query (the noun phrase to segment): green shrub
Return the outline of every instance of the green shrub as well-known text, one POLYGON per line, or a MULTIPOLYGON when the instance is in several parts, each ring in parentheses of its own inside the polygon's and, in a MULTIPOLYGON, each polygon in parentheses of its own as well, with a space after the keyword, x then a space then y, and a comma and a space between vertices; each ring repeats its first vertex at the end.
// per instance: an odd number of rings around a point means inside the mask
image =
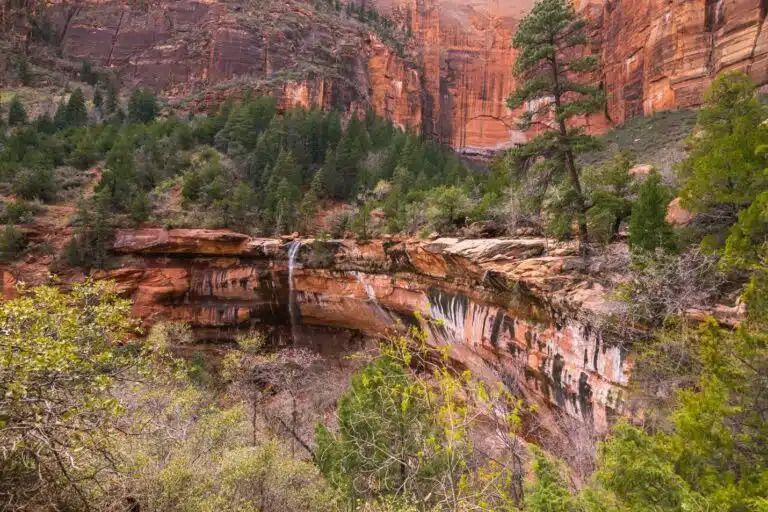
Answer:
POLYGON ((0 233, 0 261, 5 262, 9 262, 15 260, 23 251, 26 244, 26 239, 24 234, 18 229, 12 225, 8 224, 0 233))

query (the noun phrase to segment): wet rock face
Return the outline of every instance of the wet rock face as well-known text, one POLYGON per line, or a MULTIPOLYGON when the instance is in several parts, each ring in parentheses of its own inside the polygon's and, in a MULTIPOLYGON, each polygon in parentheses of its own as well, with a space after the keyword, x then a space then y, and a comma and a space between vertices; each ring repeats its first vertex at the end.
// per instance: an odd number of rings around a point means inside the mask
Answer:
POLYGON ((312 337, 301 330, 313 326, 347 329, 375 335, 420 322, 434 344, 450 346, 453 358, 483 378, 503 381, 529 400, 556 407, 605 429, 612 414, 622 408, 622 395, 632 364, 622 346, 605 340, 591 325, 589 311, 599 311, 606 303, 602 290, 571 269, 578 258, 565 248, 554 252, 543 239, 464 240, 445 238, 429 242, 409 241, 376 241, 361 245, 351 241, 303 241, 300 247, 276 239, 254 239, 229 231, 144 229, 118 231, 114 252, 124 258, 122 269, 98 275, 115 281, 134 302, 134 314, 150 323, 165 318, 187 321, 206 335, 216 332, 222 335, 250 327, 266 329, 288 325, 296 336, 312 337), (290 247, 296 248, 292 282, 289 278, 290 247))

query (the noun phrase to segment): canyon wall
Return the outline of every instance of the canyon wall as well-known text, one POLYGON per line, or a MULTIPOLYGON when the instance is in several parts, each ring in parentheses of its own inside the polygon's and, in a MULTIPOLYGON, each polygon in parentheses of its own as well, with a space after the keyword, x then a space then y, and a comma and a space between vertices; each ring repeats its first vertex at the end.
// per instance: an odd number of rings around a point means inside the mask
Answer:
POLYGON ((99 273, 97 277, 113 279, 134 302, 134 315, 149 322, 167 318, 189 322, 207 339, 231 337, 236 331, 252 328, 282 332, 286 343, 303 343, 322 337, 314 327, 346 329, 378 336, 417 324, 426 329, 433 344, 450 345, 452 359, 486 379, 500 380, 532 402, 565 411, 605 429, 621 405, 631 366, 626 345, 607 339, 594 325, 594 314, 607 306, 602 288, 579 273, 580 259, 568 248, 554 249, 541 239, 495 240, 374 241, 363 245, 352 241, 291 241, 252 238, 227 231, 144 229, 119 231, 113 250, 119 270, 99 273), (290 247, 296 248, 294 261, 289 259, 290 247), (289 264, 293 264, 293 280, 289 279, 289 264))
MULTIPOLYGON (((597 133, 629 119, 663 110, 700 106, 706 86, 723 70, 745 70, 760 85, 768 84, 768 32, 765 28, 767 1, 756 0, 575 0, 576 8, 589 18, 593 51, 599 56, 602 66, 601 84, 606 90, 608 102, 604 115, 591 116, 586 122, 589 129, 597 133)), ((425 119, 425 129, 437 139, 463 152, 484 154, 526 140, 527 136, 515 128, 515 114, 504 103, 516 84, 511 70, 516 56, 511 41, 516 27, 534 0, 476 0, 465 2, 450 0, 372 0, 382 9, 410 22, 422 61, 428 115, 425 119)))
MULTIPOLYGON (((299 0, 257 2, 206 0, 139 2, 50 0, 15 2, 4 0, 0 12, 0 27, 28 45, 34 19, 46 16, 52 23, 55 42, 62 57, 78 63, 82 58, 118 71, 127 86, 147 85, 178 102, 198 109, 249 90, 279 95, 284 106, 299 105, 360 111, 370 106, 402 127, 417 130, 468 154, 487 154, 525 140, 529 136, 515 128, 516 113, 506 108, 506 99, 516 84, 511 70, 516 56, 511 42, 515 29, 534 0, 354 0, 392 16, 411 37, 400 52, 376 35, 372 26, 299 0), (27 18, 13 13, 28 12, 27 18)), ((768 83, 768 36, 765 0, 576 0, 576 7, 590 19, 592 45, 602 64, 601 83, 609 96, 605 113, 586 120, 592 132, 661 110, 699 106, 708 83, 722 70, 743 70, 761 85, 768 83)))
POLYGON ((243 98, 248 92, 277 95, 283 108, 299 106, 362 112, 371 105, 403 128, 420 129, 422 94, 419 74, 413 61, 383 42, 371 28, 328 7, 318 8, 303 0, 268 1, 164 0, 153 2, 125 2, 110 0, 56 0, 19 2, 3 0, 0 12, 0 26, 17 47, 24 49, 42 64, 57 68, 68 63, 74 71, 83 59, 115 72, 126 90, 141 86, 150 87, 170 99, 172 105, 200 110, 229 98, 243 98), (49 56, 46 63, 34 36, 42 26, 47 26, 48 38, 63 61, 49 56))

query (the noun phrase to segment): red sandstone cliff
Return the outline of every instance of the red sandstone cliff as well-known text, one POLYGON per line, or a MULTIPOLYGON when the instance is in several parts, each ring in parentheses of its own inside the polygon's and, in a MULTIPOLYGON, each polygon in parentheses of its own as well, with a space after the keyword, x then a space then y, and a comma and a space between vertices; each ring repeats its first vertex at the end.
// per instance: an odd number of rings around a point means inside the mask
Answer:
MULTIPOLYGON (((370 106, 402 127, 414 128, 467 153, 486 153, 526 139, 515 127, 515 114, 507 109, 504 101, 514 87, 512 38, 516 26, 534 0, 359 0, 390 14, 414 34, 402 56, 372 34, 370 27, 332 12, 317 11, 309 2, 295 0, 255 3, 213 0, 163 0, 143 3, 106 0, 50 0, 42 10, 39 1, 4 1, 0 3, 0 25, 13 34, 24 33, 25 22, 12 14, 11 6, 24 6, 35 15, 45 12, 53 22, 62 56, 76 61, 84 58, 118 70, 128 85, 149 85, 172 97, 203 104, 250 89, 280 95, 284 105, 312 105, 357 110, 370 106)), ((576 0, 577 7, 592 20, 594 46, 603 64, 602 83, 609 97, 605 115, 589 120, 594 131, 606 128, 606 120, 616 123, 664 109, 685 108, 698 105, 709 82, 722 70, 745 70, 761 85, 768 83, 768 36, 765 0, 576 0)))
MULTIPOLYGON (((577 0, 576 5, 592 22, 593 41, 603 66, 602 84, 608 93, 607 121, 618 124, 630 118, 664 110, 698 106, 709 83, 722 70, 740 70, 748 73, 761 85, 768 83, 768 32, 765 28, 767 3, 762 0, 577 0)), ((467 3, 450 0, 376 0, 383 7, 410 13, 414 32, 422 49, 427 94, 433 101, 431 130, 442 140, 463 151, 483 151, 506 146, 525 137, 514 129, 514 116, 505 106, 505 100, 514 86, 511 70, 514 59, 511 38, 517 22, 532 4, 533 0, 475 0, 467 3)), ((589 121, 594 131, 605 129, 605 119, 594 118, 589 121)))

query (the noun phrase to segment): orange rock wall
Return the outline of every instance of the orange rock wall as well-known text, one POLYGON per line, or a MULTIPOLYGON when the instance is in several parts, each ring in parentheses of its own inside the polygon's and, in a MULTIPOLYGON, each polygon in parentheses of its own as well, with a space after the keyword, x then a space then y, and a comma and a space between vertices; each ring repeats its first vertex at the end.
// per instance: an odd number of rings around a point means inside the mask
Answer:
POLYGON ((593 20, 599 43, 604 76, 603 82, 608 93, 608 113, 616 124, 635 116, 648 115, 660 110, 694 107, 700 104, 706 87, 718 73, 728 70, 746 71, 760 85, 768 83, 768 33, 765 29, 765 3, 761 0, 686 0, 671 2, 664 0, 580 0, 579 5, 593 20))
POLYGON ((288 242, 274 239, 255 239, 229 231, 141 229, 119 231, 112 251, 123 256, 119 270, 102 273, 97 277, 115 280, 125 294, 133 299, 133 314, 149 323, 164 319, 188 321, 200 332, 217 339, 251 327, 285 333, 290 325, 296 343, 310 343, 316 339, 315 328, 349 329, 375 336, 420 321, 434 344, 451 346, 452 358, 481 376, 502 381, 532 402, 554 406, 606 429, 612 414, 622 409, 622 394, 629 377, 632 362, 622 345, 608 340, 590 326, 588 313, 605 305, 604 293, 569 268, 579 257, 564 249, 559 256, 546 256, 548 245, 545 240, 462 240, 446 238, 430 242, 404 241, 375 241, 364 245, 349 241, 304 242, 297 255, 292 284, 289 279, 288 242))
MULTIPOLYGON (((768 35, 764 0, 577 0, 576 5, 592 22, 592 39, 603 66, 602 82, 608 95, 607 116, 594 116, 586 122, 592 131, 599 132, 614 124, 661 110, 695 107, 701 103, 704 90, 718 73, 725 70, 741 70, 747 72, 761 85, 768 83, 768 35)), ((527 137, 514 128, 515 114, 506 108, 505 101, 515 86, 512 69, 515 57, 511 39, 518 22, 531 7, 533 0, 476 0, 465 2, 450 0, 374 0, 381 9, 393 12, 403 20, 410 20, 422 60, 426 100, 425 130, 440 140, 466 153, 481 153, 504 148, 527 137)))
MULTIPOLYGON (((126 84, 152 86, 169 96, 205 105, 251 89, 280 96, 282 106, 302 105, 362 111, 369 107, 403 127, 422 132, 463 152, 483 155, 525 140, 529 136, 515 129, 515 115, 504 102, 515 86, 512 68, 516 56, 511 44, 514 30, 534 0, 349 0, 373 4, 412 31, 412 39, 401 56, 363 24, 331 13, 319 11, 303 0, 253 3, 241 1, 189 0, 131 3, 108 0, 69 1, 51 0, 43 4, 56 29, 63 57, 76 61, 84 58, 119 71, 126 84)), ((661 110, 698 106, 706 86, 723 70, 745 70, 761 85, 768 83, 768 32, 763 0, 578 0, 575 5, 591 19, 592 40, 603 65, 601 81, 608 95, 606 114, 587 121, 593 131, 661 110)), ((41 2, 0 2, 0 26, 15 34, 24 31, 24 23, 9 6, 19 5, 39 15, 41 2)))

